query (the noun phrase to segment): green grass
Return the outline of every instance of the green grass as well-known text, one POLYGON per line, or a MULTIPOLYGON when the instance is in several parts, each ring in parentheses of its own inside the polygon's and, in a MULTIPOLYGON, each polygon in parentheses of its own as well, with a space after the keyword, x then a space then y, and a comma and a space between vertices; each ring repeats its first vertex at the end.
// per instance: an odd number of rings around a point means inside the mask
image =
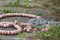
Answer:
POLYGON ((1 34, 0 36, 0 40, 4 40, 4 38, 2 38, 1 34))
POLYGON ((15 7, 19 7, 28 8, 39 8, 41 6, 33 5, 29 5, 30 1, 28 0, 24 0, 23 4, 20 4, 20 0, 16 0, 12 3, 13 2, 7 2, 9 3, 5 6, 15 7))
POLYGON ((3 9, 2 12, 7 13, 19 13, 19 11, 15 10, 7 9, 3 9))
POLYGON ((60 25, 57 24, 57 25, 50 27, 52 28, 47 31, 43 32, 38 32, 34 34, 37 34, 33 37, 38 38, 41 40, 60 40, 60 25))
POLYGON ((1 1, 6 1, 4 0, 0 0, 1 1))
POLYGON ((42 29, 40 28, 45 28, 45 26, 44 25, 40 25, 38 26, 32 26, 32 28, 37 28, 42 29))
POLYGON ((24 38, 33 37, 37 39, 44 40, 60 40, 60 25, 58 24, 53 24, 55 25, 51 26, 49 30, 44 32, 36 32, 32 35, 34 36, 28 36, 27 34, 21 33, 18 35, 19 38, 24 37, 24 38))
POLYGON ((35 15, 39 16, 43 16, 44 15, 40 12, 39 12, 35 15))
POLYGON ((14 3, 9 2, 8 5, 9 6, 11 6, 12 8, 13 4, 14 3))
POLYGON ((21 38, 25 38, 32 37, 30 34, 24 33, 19 33, 18 36, 19 40, 21 40, 21 38))
POLYGON ((47 2, 46 2, 42 4, 44 7, 48 8, 49 7, 49 3, 47 2))
POLYGON ((20 0, 14 0, 13 4, 12 2, 8 2, 8 6, 14 7, 13 6, 15 7, 20 6, 20 0))

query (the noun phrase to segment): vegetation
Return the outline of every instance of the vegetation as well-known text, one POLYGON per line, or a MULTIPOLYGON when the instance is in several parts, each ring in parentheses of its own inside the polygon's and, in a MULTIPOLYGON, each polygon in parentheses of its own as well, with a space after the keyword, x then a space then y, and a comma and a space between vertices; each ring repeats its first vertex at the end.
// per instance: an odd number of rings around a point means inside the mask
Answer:
POLYGON ((50 8, 56 12, 52 14, 55 16, 55 20, 58 21, 60 21, 60 0, 51 0, 51 2, 54 7, 52 7, 50 8), (57 15, 57 13, 58 13, 58 14, 57 15))
POLYGON ((44 2, 42 5, 47 8, 49 7, 49 3, 48 2, 44 2))
POLYGON ((20 6, 20 0, 16 0, 12 3, 10 2, 9 1, 8 6, 14 7, 12 6, 20 6))
POLYGON ((38 16, 42 16, 43 14, 40 12, 39 11, 36 15, 38 16))
POLYGON ((33 8, 37 7, 38 8, 40 6, 32 5, 31 5, 29 0, 24 0, 24 1, 21 5, 20 0, 16 0, 12 3, 13 2, 8 2, 8 5, 6 6, 16 7, 20 7, 29 8, 33 8))
POLYGON ((38 32, 34 34, 37 34, 33 37, 38 38, 41 40, 60 40, 60 25, 57 24, 57 25, 52 26, 51 29, 49 29, 48 31, 42 32, 38 32))
POLYGON ((36 32, 34 33, 34 36, 27 36, 27 34, 23 34, 21 33, 18 35, 20 39, 22 36, 26 38, 28 37, 33 37, 37 39, 40 39, 40 40, 60 40, 60 25, 59 24, 55 24, 53 26, 51 26, 51 28, 48 31, 45 31, 45 32, 36 32), (27 36, 27 37, 26 36, 27 36))
POLYGON ((24 0, 25 5, 27 6, 29 4, 29 0, 24 0))
POLYGON ((49 0, 51 1, 47 1, 42 4, 44 6, 42 7, 46 7, 44 8, 52 11, 52 9, 54 13, 51 14, 55 17, 55 21, 60 21, 60 0, 49 0), (57 13, 58 13, 58 14, 57 15, 57 13))
POLYGON ((14 10, 16 11, 9 9, 3 9, 2 12, 7 13, 17 13, 19 11, 14 10))
POLYGON ((11 2, 10 3, 9 1, 8 6, 13 6, 11 2))
POLYGON ((20 4, 20 0, 15 0, 15 3, 14 1, 13 6, 19 6, 20 4))
POLYGON ((4 40, 1 35, 0 36, 0 40, 4 40))
MULTIPOLYGON (((51 27, 52 28, 47 31, 43 32, 38 32, 34 33, 34 36, 33 37, 37 39, 44 40, 60 40, 60 25, 56 24, 58 25, 54 25, 51 27)), ((60 22, 60 20, 57 15, 58 12, 58 16, 60 13, 60 0, 50 0, 52 1, 47 1, 43 3, 42 2, 42 6, 46 8, 46 9, 49 8, 47 9, 52 10, 56 13, 52 13, 52 15, 53 15, 57 18, 54 20, 59 20, 60 22)), ((31 8, 37 7, 38 6, 30 5, 29 6, 30 1, 28 0, 24 0, 24 4, 20 4, 20 0, 15 0, 13 3, 11 2, 8 3, 8 6, 14 7, 18 7, 31 8)), ((32 36, 28 34, 28 35, 25 33, 19 33, 18 36, 20 38, 25 38, 30 37, 32 36)), ((12 10, 8 9, 3 9, 2 12, 9 13, 15 12, 13 13, 19 12, 17 11, 12 10)), ((42 14, 43 13, 39 12, 35 15, 42 16, 42 14)), ((39 26, 37 26, 37 28, 41 28, 40 29, 45 27, 42 25, 39 26)), ((1 40, 1 39, 0 38, 0 40, 1 40)), ((20 39, 19 38, 19 40, 20 40, 20 39)), ((60 17, 60 16, 59 16, 59 17, 60 17)))
POLYGON ((50 2, 54 3, 52 4, 56 6, 60 6, 60 0, 51 0, 50 2))
POLYGON ((19 33, 18 36, 19 40, 21 40, 21 38, 25 38, 32 37, 30 34, 26 33, 19 33))
POLYGON ((20 4, 20 0, 16 0, 12 3, 10 2, 9 1, 8 6, 15 7, 20 7, 29 8, 33 8, 35 6, 29 5, 29 0, 24 0, 24 3, 22 4, 20 4))

